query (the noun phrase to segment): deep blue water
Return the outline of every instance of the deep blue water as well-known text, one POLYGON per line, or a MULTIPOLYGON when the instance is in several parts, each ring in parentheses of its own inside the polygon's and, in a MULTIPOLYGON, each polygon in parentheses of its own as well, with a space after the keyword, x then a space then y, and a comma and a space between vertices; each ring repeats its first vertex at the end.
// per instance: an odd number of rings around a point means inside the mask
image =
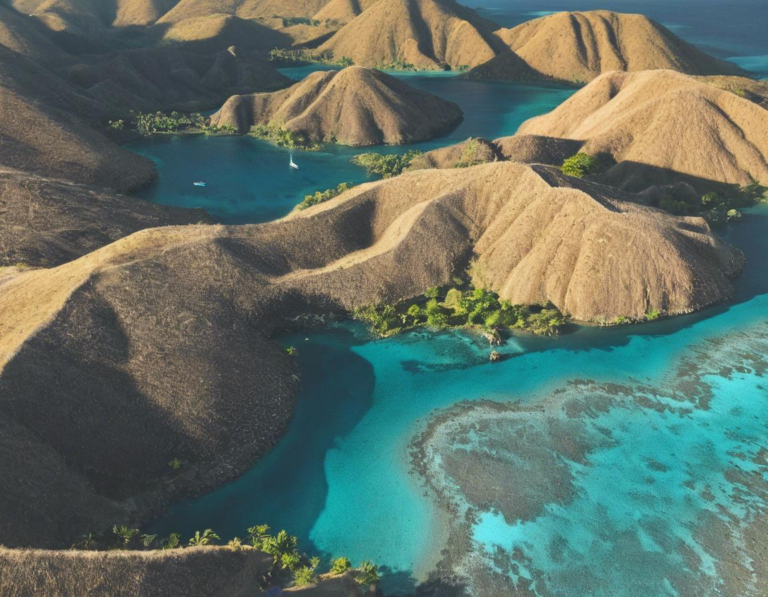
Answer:
MULTIPOLYGON (((584 328, 558 339, 515 337, 502 350, 509 358, 494 366, 488 363, 488 346, 463 332, 415 333, 373 342, 359 325, 346 324, 281 340, 298 347, 302 384, 295 417, 282 443, 241 478, 205 496, 176 505, 152 530, 163 533, 213 528, 224 538, 245 534, 245 528, 259 522, 297 534, 306 552, 373 560, 387 571, 383 585, 388 594, 407 593, 434 570, 444 548, 456 555, 457 520, 440 507, 415 470, 408 446, 441 412, 446 415, 420 464, 461 513, 472 512, 472 523, 463 531, 470 547, 456 565, 478 597, 508 594, 482 585, 482 572, 495 573, 513 585, 529 584, 538 595, 628 597, 666 595, 760 595, 745 546, 745 527, 768 508, 768 470, 757 455, 767 447, 768 392, 758 369, 768 347, 759 341, 759 329, 768 323, 767 208, 757 208, 732 230, 729 239, 744 250, 749 260, 734 302, 693 315, 627 328, 584 328), (506 407, 497 411, 482 407, 452 414, 451 408, 464 401, 481 404, 489 399, 506 407), (740 567, 742 585, 737 589, 722 566, 727 561, 740 567), (490 499, 498 485, 504 489, 500 503, 490 499)), ((232 223, 262 221, 285 215, 307 192, 366 177, 347 161, 357 151, 346 148, 293 155, 302 169, 290 172, 287 152, 248 138, 147 139, 133 148, 157 160, 161 181, 146 196, 169 204, 203 207, 222 220, 232 223), (199 193, 190 183, 204 177, 211 185, 199 193)), ((548 2, 546 10, 607 8, 648 14, 709 51, 766 72, 768 2, 615 1, 600 3, 548 2)), ((463 82, 444 75, 407 77, 410 83, 462 104, 467 120, 452 135, 421 145, 427 149, 473 136, 497 137, 512 134, 523 120, 557 106, 572 90, 550 87, 463 82)), ((542 3, 482 0, 486 13, 507 26, 541 13, 542 3)))

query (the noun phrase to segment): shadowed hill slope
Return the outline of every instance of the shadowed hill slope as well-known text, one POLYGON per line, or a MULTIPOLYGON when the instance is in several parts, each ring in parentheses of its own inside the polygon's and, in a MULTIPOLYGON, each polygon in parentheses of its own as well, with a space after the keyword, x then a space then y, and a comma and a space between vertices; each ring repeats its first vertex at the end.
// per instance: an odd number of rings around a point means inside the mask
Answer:
POLYGON ((76 258, 139 230, 154 227, 209 222, 209 217, 201 210, 167 207, 116 194, 96 187, 87 187, 39 177, 16 171, 0 171, 0 267, 22 264, 34 267, 52 267, 76 258))
POLYGON ((336 58, 349 57, 358 65, 372 67, 399 63, 407 63, 419 69, 438 70, 447 66, 454 68, 475 66, 488 61, 496 55, 494 44, 495 40, 491 33, 497 26, 481 18, 472 10, 458 4, 453 0, 384 0, 376 3, 350 22, 318 49, 333 54, 336 58))
MULTIPOLYGON (((736 65, 712 57, 685 42, 661 25, 642 15, 617 13, 608 11, 564 12, 526 22, 512 29, 501 29, 495 33, 512 52, 532 69, 547 78, 578 83, 588 82, 603 73, 611 71, 636 71, 656 69, 668 69, 694 75, 738 74, 742 72, 736 65)), ((467 75, 471 77, 496 79, 513 78, 503 69, 509 60, 500 59, 482 66, 467 75)))
POLYGON ((215 14, 225 14, 234 15, 246 19, 277 16, 282 17, 311 17, 321 10, 329 0, 187 0, 180 0, 177 5, 160 19, 160 23, 172 23, 195 17, 207 16, 215 14))
POLYGON ((270 63, 259 57, 233 48, 209 55, 202 55, 171 48, 150 48, 120 52, 104 57, 94 58, 92 62, 65 68, 60 72, 88 95, 109 109, 111 113, 125 113, 131 110, 138 111, 177 109, 192 111, 210 108, 235 93, 280 89, 292 81, 277 72, 270 63))
POLYGON ((218 14, 210 16, 187 19, 171 25, 163 31, 162 40, 167 43, 175 43, 182 44, 185 51, 212 53, 234 46, 241 51, 250 51, 255 50, 268 51, 278 47, 285 47, 291 44, 290 38, 253 20, 246 20, 235 16, 218 14))
POLYGON ((746 185, 753 180, 768 185, 768 111, 755 103, 731 93, 672 71, 648 71, 637 73, 609 73, 600 77, 548 114, 529 120, 520 127, 519 133, 571 139, 583 142, 582 151, 594 155, 609 155, 618 163, 602 176, 606 182, 633 190, 641 190, 651 185, 683 179, 702 187, 709 182, 746 185))
MULTIPOLYGON (((0 594, 18 596, 44 595, 48 597, 166 597, 172 595, 183 595, 187 597, 257 597, 265 594, 259 587, 262 577, 269 572, 272 564, 272 557, 256 550, 234 550, 223 547, 199 547, 164 551, 146 552, 114 551, 109 552, 16 550, 0 550, 0 594)), ((290 589, 284 593, 303 597, 362 597, 363 591, 349 574, 341 576, 324 576, 318 585, 290 589)))
POLYGON ((0 4, 0 44, 24 57, 34 60, 39 63, 52 67, 60 66, 71 62, 75 60, 50 40, 39 25, 27 16, 18 13, 4 4, 0 4))
POLYGON ((651 307, 670 314, 687 312, 727 298, 733 290, 727 277, 740 271, 741 254, 716 239, 702 219, 673 217, 633 202, 631 195, 562 176, 554 169, 501 162, 459 170, 422 171, 354 188, 336 199, 270 224, 234 227, 208 226, 176 227, 141 231, 55 269, 30 271, 12 276, 0 286, 0 415, 7 449, 0 452, 0 541, 6 545, 63 543, 80 533, 97 529, 115 509, 137 511, 140 519, 148 504, 155 508, 183 488, 201 492, 244 470, 280 437, 291 416, 296 385, 290 358, 269 338, 297 315, 345 309, 415 296, 432 286, 446 284, 474 258, 474 280, 516 303, 552 303, 578 320, 612 321, 619 315, 641 318, 651 307), (176 457, 193 464, 198 475, 186 485, 156 483, 168 473, 168 461, 176 457), (65 504, 48 501, 53 496, 70 496, 65 504), (17 482, 18 470, 25 470, 25 483, 17 482))
POLYGON ((154 177, 154 167, 150 161, 120 148, 108 140, 75 115, 98 120, 104 113, 102 107, 91 99, 78 93, 66 83, 51 73, 19 55, 0 46, 0 123, 0 136, 3 140, 0 155, 0 166, 72 181, 109 187, 124 191, 146 184, 154 177))
POLYGON ((358 67, 350 67, 341 71, 320 72, 311 74, 302 81, 285 90, 269 94, 257 94, 230 98, 212 120, 213 124, 234 126, 243 134, 256 124, 263 123, 276 124, 317 142, 332 138, 343 145, 364 146, 382 144, 401 144, 426 140, 443 133, 447 133, 462 121, 462 112, 457 105, 425 92, 413 88, 401 81, 382 72, 358 67))
POLYGON ((426 152, 412 161, 409 169, 414 170, 435 168, 440 169, 458 168, 504 160, 526 164, 540 164, 561 166, 564 160, 578 152, 582 144, 577 141, 530 135, 516 135, 491 141, 481 138, 468 140, 458 144, 426 152))
POLYGON ((144 26, 152 24, 177 4, 179 0, 11 0, 13 6, 23 14, 32 14, 48 22, 55 21, 60 23, 62 27, 83 30, 105 27, 144 26))

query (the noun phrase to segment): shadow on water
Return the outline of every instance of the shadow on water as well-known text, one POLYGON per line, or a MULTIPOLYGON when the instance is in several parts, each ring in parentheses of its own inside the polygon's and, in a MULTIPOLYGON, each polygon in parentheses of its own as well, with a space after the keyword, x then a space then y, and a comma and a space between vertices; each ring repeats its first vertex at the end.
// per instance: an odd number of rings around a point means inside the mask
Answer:
POLYGON ((334 443, 355 428, 371 406, 375 380, 372 365, 350 350, 358 342, 352 333, 340 329, 312 336, 311 340, 295 337, 286 338, 286 343, 298 346, 302 383, 295 416, 285 436, 275 448, 239 479, 197 499, 182 502, 171 508, 168 514, 149 528, 151 532, 166 535, 171 532, 179 532, 188 537, 203 525, 212 527, 225 541, 236 536, 244 537, 247 527, 257 524, 267 524, 275 531, 285 529, 299 538, 302 550, 312 553, 316 552, 309 537, 313 526, 324 508, 328 489, 324 468, 324 459, 334 443))

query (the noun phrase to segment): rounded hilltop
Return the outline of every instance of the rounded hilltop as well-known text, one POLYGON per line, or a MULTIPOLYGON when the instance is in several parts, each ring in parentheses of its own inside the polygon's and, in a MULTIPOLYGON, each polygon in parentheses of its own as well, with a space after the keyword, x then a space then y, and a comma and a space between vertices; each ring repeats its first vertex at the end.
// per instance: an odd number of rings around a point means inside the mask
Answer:
POLYGON ((704 191, 713 184, 747 185, 754 181, 768 186, 768 112, 762 106, 735 93, 675 72, 658 70, 635 73, 608 73, 595 80, 548 114, 529 120, 520 127, 518 135, 536 135, 576 141, 581 144, 580 151, 591 155, 608 157, 614 164, 599 178, 604 182, 639 192, 651 185, 683 180, 704 191))
POLYGON ((450 131, 461 122, 463 115, 459 106, 429 93, 418 90, 383 72, 354 66, 338 71, 316 72, 287 89, 278 92, 235 96, 229 99, 219 111, 212 116, 212 123, 219 126, 229 125, 244 134, 257 125, 268 125, 281 128, 315 143, 333 141, 344 145, 361 146, 410 143, 425 140, 450 131))
POLYGON ((471 71, 467 77, 495 79, 515 78, 516 70, 510 67, 521 61, 529 68, 543 78, 576 83, 585 83, 604 73, 612 71, 634 71, 666 69, 694 75, 729 75, 742 73, 741 69, 734 64, 711 57, 680 38, 663 26, 643 15, 600 10, 585 12, 563 12, 530 21, 511 29, 500 29, 494 33, 508 50, 496 59, 471 71))

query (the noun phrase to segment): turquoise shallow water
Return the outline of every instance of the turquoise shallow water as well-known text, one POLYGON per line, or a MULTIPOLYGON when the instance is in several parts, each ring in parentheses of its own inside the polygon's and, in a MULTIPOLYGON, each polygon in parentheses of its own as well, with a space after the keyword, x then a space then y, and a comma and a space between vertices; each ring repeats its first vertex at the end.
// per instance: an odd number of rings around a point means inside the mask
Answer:
MULTIPOLYGON (((453 595, 434 573, 439 560, 479 597, 511 594, 514 589, 559 596, 758 595, 768 592, 750 572, 748 525, 765 514, 768 486, 760 450, 766 448, 767 391, 759 370, 767 348, 755 334, 768 322, 767 209, 755 209, 732 233, 732 240, 748 254, 748 270, 738 282, 737 301, 698 314, 631 328, 581 329, 560 339, 514 338, 502 349, 508 358, 498 365, 488 364, 488 347, 471 335, 455 332, 409 334, 384 341, 371 341, 359 326, 346 324, 282 340, 298 347, 302 384, 295 419, 278 447, 238 480, 200 498, 178 504, 151 527, 161 533, 213 528, 223 537, 242 536, 246 527, 262 522, 297 534, 306 552, 375 560, 386 572, 383 585, 388 595, 408 593, 427 579, 442 597, 453 595), (416 458, 412 453, 412 440, 429 429, 435 432, 416 458)), ((358 151, 340 147, 317 153, 296 152, 299 173, 287 169, 287 152, 248 138, 198 138, 144 140, 133 148, 157 160, 161 181, 144 196, 168 204, 203 207, 222 221, 234 223, 267 221, 286 214, 305 194, 345 181, 362 182, 366 175, 347 161, 358 151), (200 193, 190 183, 204 177, 212 184, 200 193)), ((564 0, 546 6, 551 10, 605 8, 649 13, 685 38, 757 72, 768 72, 764 31, 768 4, 744 0, 734 3, 613 0, 598 6, 564 0)), ((409 83, 462 104, 466 122, 451 135, 420 146, 427 149, 476 136, 493 138, 514 133, 523 120, 552 108, 573 92, 563 88, 464 82, 443 74, 407 76, 409 83)), ((508 26, 539 15, 540 3, 482 0, 487 13, 508 26)), ((285 71, 299 79, 307 69, 285 71)))
MULTIPOLYGON (((409 445, 438 412, 463 401, 495 401, 506 404, 563 406, 551 393, 574 380, 645 387, 663 386, 679 360, 707 340, 768 322, 768 277, 760 264, 768 249, 759 232, 768 226, 768 209, 754 212, 734 233, 734 240, 747 251, 751 266, 740 284, 738 303, 690 316, 632 328, 583 329, 560 339, 517 338, 502 350, 511 357, 496 366, 487 362, 488 348, 475 337, 456 332, 410 334, 384 341, 369 341, 359 327, 344 325, 319 334, 292 336, 284 341, 299 348, 303 384, 295 420, 278 448, 240 479, 208 495, 178 505, 153 527, 153 531, 191 533, 195 528, 212 527, 224 537, 242 535, 246 527, 261 521, 296 533, 307 551, 376 560, 388 573, 383 585, 390 595, 409 591, 433 570, 455 521, 437 506, 412 468, 409 445)), ((712 507, 684 482, 692 478, 716 491, 718 503, 738 518, 745 507, 728 492, 731 485, 716 482, 741 456, 766 447, 765 423, 768 405, 764 381, 748 374, 715 380, 710 409, 664 413, 628 398, 619 399, 600 417, 588 420, 588 433, 583 439, 589 462, 572 464, 573 494, 560 501, 553 499, 550 486, 537 487, 528 497, 547 514, 525 524, 509 524, 492 508, 486 510, 470 533, 481 556, 500 545, 525 547, 525 566, 510 577, 540 576, 540 594, 574 595, 707 594, 682 591, 703 586, 698 574, 680 572, 678 548, 664 552, 656 543, 676 537, 690 543, 709 576, 721 553, 689 538, 706 530, 691 523, 712 507), (661 579, 641 594, 632 590, 640 559, 661 579), (640 523, 657 532, 642 541, 612 542, 620 530, 637 529, 640 523), (550 546, 556 538, 570 548, 555 557, 550 546), (677 590, 660 592, 668 575, 677 590), (589 572, 588 589, 574 581, 589 572), (667 469, 649 470, 649 458, 667 469), (611 429, 609 442, 601 435, 611 429)), ((544 456, 555 459, 564 435, 549 433, 536 451, 516 456, 533 467, 537 477, 551 475, 551 468, 534 468, 544 456)), ((754 488, 741 488, 752 514, 764 508, 765 479, 758 475, 754 488)), ((440 469, 444 456, 438 449, 427 465, 440 469)), ((482 476, 485 464, 475 461, 472 476, 482 476)), ((497 568, 499 555, 489 559, 489 569, 497 568)), ((472 595, 495 595, 477 587, 472 595)), ((511 478, 517 475, 512 462, 506 470, 511 478)), ((745 456, 743 469, 756 469, 745 456)))
MULTIPOLYGON (((154 160, 159 173, 158 181, 140 194, 141 198, 168 205, 203 208, 218 221, 232 224, 255 223, 273 220, 286 215, 308 194, 335 186, 342 182, 360 183, 368 179, 364 170, 350 163, 351 157, 365 151, 402 152, 408 149, 428 150, 462 141, 471 136, 495 138, 514 134, 521 123, 534 116, 550 111, 573 93, 573 89, 553 86, 462 81, 441 75, 403 75, 410 84, 460 104, 465 114, 465 121, 449 135, 423 143, 408 146, 361 149, 329 145, 319 152, 289 151, 252 138, 240 137, 152 137, 130 144, 131 149, 154 160), (293 154, 299 170, 289 169, 289 152, 293 154), (200 178, 209 182, 206 188, 195 187, 192 183, 200 178)), ((310 68, 284 69, 298 78, 306 75, 310 68)))

